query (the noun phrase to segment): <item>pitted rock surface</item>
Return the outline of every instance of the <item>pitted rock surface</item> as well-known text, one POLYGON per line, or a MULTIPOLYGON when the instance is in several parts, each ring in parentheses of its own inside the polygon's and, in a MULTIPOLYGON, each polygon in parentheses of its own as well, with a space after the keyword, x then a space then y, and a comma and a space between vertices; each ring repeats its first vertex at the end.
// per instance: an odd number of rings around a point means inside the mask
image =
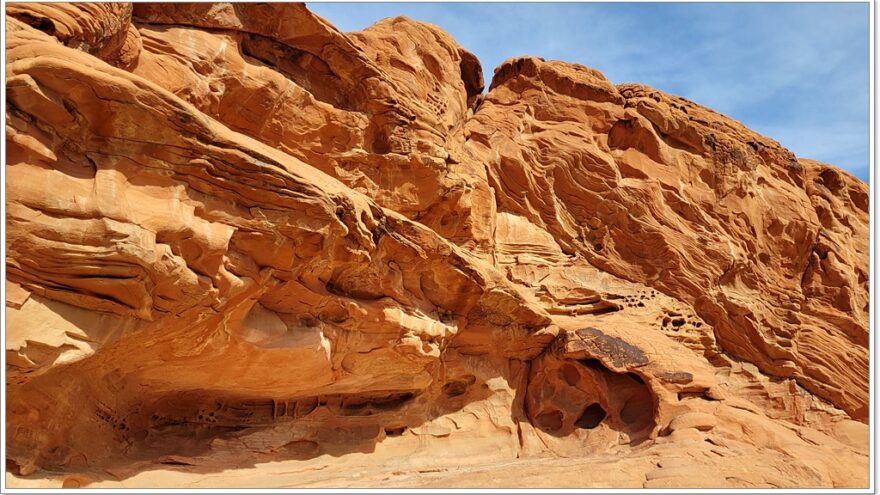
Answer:
POLYGON ((508 60, 495 70, 487 93, 479 60, 439 27, 398 16, 345 34, 301 4, 57 4, 21 3, 6 5, 6 477, 9 487, 189 488, 244 487, 866 487, 868 483, 868 186, 831 165, 797 157, 778 143, 696 103, 637 84, 614 84, 593 68, 528 56, 508 60))

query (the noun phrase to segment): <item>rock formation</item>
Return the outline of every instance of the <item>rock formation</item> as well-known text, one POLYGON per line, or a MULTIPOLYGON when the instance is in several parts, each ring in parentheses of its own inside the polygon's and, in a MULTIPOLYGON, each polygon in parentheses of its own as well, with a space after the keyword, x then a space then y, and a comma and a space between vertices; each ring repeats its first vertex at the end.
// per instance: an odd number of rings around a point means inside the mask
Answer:
POLYGON ((798 158, 776 142, 693 102, 635 84, 614 85, 593 68, 530 57, 510 59, 496 69, 487 94, 479 61, 436 26, 400 17, 344 34, 300 4, 36 4, 6 7, 6 301, 7 483, 16 487, 176 487, 456 486, 463 487, 866 487, 868 478, 868 186, 830 165, 798 158))

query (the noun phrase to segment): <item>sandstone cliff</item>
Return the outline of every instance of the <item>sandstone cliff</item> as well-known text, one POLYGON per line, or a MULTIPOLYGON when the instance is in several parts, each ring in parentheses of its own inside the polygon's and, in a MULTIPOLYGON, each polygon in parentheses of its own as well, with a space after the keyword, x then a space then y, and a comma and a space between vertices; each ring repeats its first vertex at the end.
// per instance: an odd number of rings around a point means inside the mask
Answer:
POLYGON ((436 26, 401 18, 386 19, 359 33, 342 33, 298 4, 9 4, 6 11, 6 292, 7 482, 12 486, 229 486, 864 487, 868 481, 868 186, 832 166, 796 157, 778 143, 693 102, 635 84, 614 85, 593 68, 530 57, 511 59, 496 69, 487 93, 478 59, 436 26))

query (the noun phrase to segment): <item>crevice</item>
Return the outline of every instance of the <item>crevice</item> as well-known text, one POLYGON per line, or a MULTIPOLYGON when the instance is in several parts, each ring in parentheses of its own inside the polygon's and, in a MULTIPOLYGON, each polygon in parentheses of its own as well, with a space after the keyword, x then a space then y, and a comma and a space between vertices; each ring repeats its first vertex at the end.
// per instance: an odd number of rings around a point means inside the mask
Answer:
MULTIPOLYGON (((44 17, 38 17, 28 13, 20 12, 7 14, 40 31, 55 37, 56 33, 56 28, 54 23, 51 19, 44 17)), ((63 44, 67 45, 66 40, 60 40, 63 44)))
POLYGON ((594 403, 586 407, 580 417, 576 420, 575 424, 578 428, 589 429, 596 428, 605 418, 607 414, 600 404, 594 403))

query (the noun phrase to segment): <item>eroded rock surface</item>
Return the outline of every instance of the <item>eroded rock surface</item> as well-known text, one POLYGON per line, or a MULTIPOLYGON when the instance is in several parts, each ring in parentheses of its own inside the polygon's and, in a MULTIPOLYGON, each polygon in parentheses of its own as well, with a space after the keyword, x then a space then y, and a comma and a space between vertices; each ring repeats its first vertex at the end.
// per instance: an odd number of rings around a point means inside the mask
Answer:
POLYGON ((635 84, 614 85, 592 68, 528 57, 509 60, 497 68, 486 95, 480 62, 438 27, 404 18, 386 19, 359 33, 343 33, 299 4, 10 4, 6 11, 7 398, 7 480, 11 486, 223 486, 862 487, 868 484, 868 192, 865 184, 829 165, 798 158, 779 144, 690 101, 635 84))

